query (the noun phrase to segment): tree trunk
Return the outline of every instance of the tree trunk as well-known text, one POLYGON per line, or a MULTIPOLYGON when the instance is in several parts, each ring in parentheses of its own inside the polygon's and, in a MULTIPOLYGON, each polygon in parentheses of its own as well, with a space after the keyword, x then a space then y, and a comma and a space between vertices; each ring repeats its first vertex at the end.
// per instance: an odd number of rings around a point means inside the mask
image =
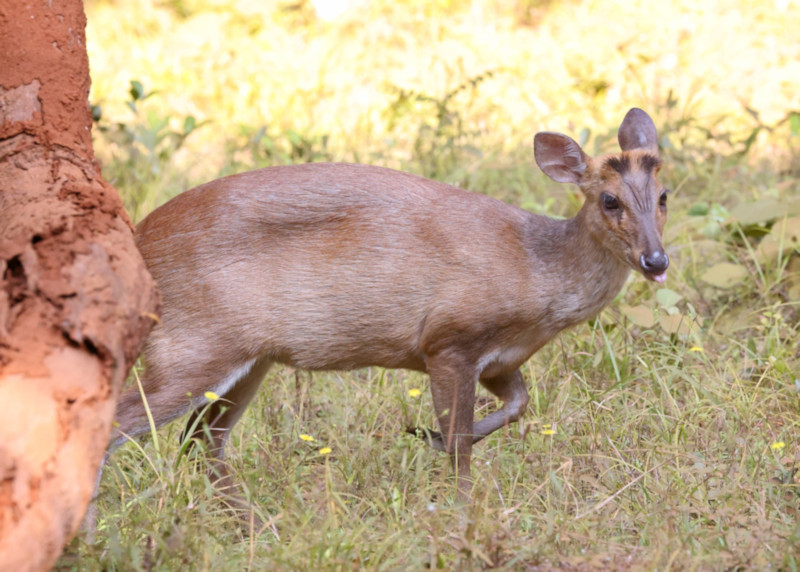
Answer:
POLYGON ((115 190, 102 179, 92 150, 90 113, 87 100, 90 82, 85 44, 85 17, 81 0, 5 0, 0 7, 0 309, 0 404, 4 407, 0 424, 0 570, 48 570, 78 527, 93 490, 96 473, 108 441, 117 395, 150 327, 158 304, 155 287, 134 244, 130 221, 115 190))

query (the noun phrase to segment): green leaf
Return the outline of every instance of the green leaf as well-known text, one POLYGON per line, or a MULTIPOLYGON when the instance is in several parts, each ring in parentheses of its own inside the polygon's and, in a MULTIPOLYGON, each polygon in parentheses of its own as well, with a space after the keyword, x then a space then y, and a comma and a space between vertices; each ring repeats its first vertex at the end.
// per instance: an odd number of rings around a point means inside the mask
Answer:
POLYGON ((757 259, 760 264, 766 264, 766 263, 777 259, 781 253, 780 245, 774 238, 772 234, 768 234, 758 245, 756 251, 757 255, 757 259))
POLYGON ((664 331, 671 334, 689 334, 692 330, 690 318, 681 314, 676 314, 672 315, 663 315, 659 317, 658 323, 664 331))
POLYGON ((144 90, 143 85, 140 81, 136 80, 130 80, 130 90, 129 92, 133 101, 136 101, 142 99, 144 95, 144 90))
POLYGON ((688 214, 691 216, 703 216, 709 213, 710 209, 709 203, 705 201, 700 201, 693 204, 688 210, 688 214))
POLYGON ((196 129, 197 125, 196 119, 192 115, 185 117, 183 128, 184 134, 187 135, 191 133, 192 131, 196 129))
POLYGON ((790 117, 790 130, 792 137, 796 137, 796 136, 800 135, 800 113, 796 112, 793 112, 790 117))
POLYGON ((771 229, 770 234, 777 242, 783 242, 784 246, 800 247, 800 217, 788 217, 776 222, 771 229))
POLYGON ((730 211, 731 218, 743 226, 766 222, 779 217, 786 213, 786 205, 774 199, 764 199, 753 202, 745 203, 741 203, 730 211))
POLYGON ((772 227, 770 231, 758 245, 757 250, 757 260, 763 264, 778 259, 779 256, 786 256, 794 250, 800 249, 800 217, 788 217, 777 221, 772 227))
POLYGON ((718 238, 722 231, 721 225, 716 221, 711 221, 702 227, 701 231, 704 236, 711 239, 715 239, 718 238))
POLYGON ((741 282, 748 274, 747 270, 742 266, 730 263, 718 263, 710 268, 701 276, 701 280, 713 286, 720 288, 730 288, 741 282))
POLYGON ((656 297, 658 302, 661 307, 666 308, 670 308, 676 306, 679 301, 683 299, 683 296, 677 293, 670 289, 666 288, 662 288, 657 290, 656 297))
POLYGON ((710 206, 709 216, 714 220, 721 223, 725 221, 729 218, 730 214, 728 210, 722 205, 715 203, 710 206))
POLYGON ((639 327, 650 328, 655 324, 655 318, 652 309, 643 305, 633 306, 621 305, 621 312, 632 322, 639 327))
POLYGON ((578 142, 581 147, 585 147, 585 146, 588 141, 591 134, 591 130, 585 127, 580 131, 579 136, 579 140, 578 142))

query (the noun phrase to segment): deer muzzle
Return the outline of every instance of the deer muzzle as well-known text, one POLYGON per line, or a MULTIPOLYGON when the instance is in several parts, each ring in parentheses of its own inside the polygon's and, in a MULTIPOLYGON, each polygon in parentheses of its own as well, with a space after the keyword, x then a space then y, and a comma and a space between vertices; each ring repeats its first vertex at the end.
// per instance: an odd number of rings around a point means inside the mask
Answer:
POLYGON ((645 277, 656 282, 661 283, 666 282, 666 271, 669 265, 669 256, 662 250, 657 249, 649 253, 642 253, 639 260, 640 267, 645 277))

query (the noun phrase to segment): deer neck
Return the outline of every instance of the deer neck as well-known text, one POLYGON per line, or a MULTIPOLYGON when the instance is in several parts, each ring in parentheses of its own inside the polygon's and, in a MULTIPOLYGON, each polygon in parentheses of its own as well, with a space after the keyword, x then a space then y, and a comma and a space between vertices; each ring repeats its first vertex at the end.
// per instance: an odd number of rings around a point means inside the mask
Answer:
MULTIPOLYGON (((547 233, 530 233, 530 251, 533 261, 534 283, 538 285, 543 280, 549 282, 548 317, 562 329, 595 317, 619 292, 629 276, 630 268, 621 257, 616 255, 590 232, 583 208, 573 219, 552 221, 547 233)), ((538 286, 535 290, 543 291, 538 286)))

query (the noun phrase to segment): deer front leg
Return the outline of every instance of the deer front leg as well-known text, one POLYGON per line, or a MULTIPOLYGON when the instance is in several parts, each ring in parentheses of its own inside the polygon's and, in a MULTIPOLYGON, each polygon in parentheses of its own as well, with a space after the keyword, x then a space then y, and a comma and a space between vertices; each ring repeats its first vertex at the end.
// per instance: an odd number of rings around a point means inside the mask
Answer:
POLYGON ((430 359, 427 365, 431 381, 431 390, 435 411, 440 425, 441 433, 436 440, 441 448, 449 454, 456 474, 459 501, 467 501, 471 498, 472 482, 470 476, 470 462, 473 439, 473 420, 477 372, 457 355, 445 353, 430 359))
MULTIPOLYGON (((474 424, 472 429, 473 445, 493 432, 516 421, 524 414, 530 399, 520 371, 517 371, 487 379, 481 379, 480 383, 503 402, 503 408, 493 412, 474 424)), ((419 435, 437 450, 445 450, 445 446, 440 433, 434 431, 411 428, 409 432, 419 435)))

